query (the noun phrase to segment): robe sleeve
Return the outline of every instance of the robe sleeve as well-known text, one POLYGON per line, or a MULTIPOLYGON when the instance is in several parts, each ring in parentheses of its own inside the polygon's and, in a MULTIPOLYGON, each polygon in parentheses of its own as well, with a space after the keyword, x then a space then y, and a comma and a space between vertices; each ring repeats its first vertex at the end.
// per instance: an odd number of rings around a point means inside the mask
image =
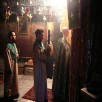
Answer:
POLYGON ((6 63, 5 67, 5 71, 11 73, 11 68, 12 64, 11 66, 12 62, 12 58, 10 52, 11 51, 7 48, 5 52, 5 63, 6 63))
POLYGON ((41 61, 45 63, 47 58, 46 53, 45 55, 45 50, 41 51, 43 50, 37 46, 33 47, 33 59, 35 64, 37 60, 41 61))

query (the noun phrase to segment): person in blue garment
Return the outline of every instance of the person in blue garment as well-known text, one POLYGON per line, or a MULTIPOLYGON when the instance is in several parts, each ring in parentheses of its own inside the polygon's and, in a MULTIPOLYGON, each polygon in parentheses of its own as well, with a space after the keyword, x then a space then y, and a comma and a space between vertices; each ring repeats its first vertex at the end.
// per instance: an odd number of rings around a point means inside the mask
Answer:
POLYGON ((10 99, 14 99, 19 97, 19 93, 18 82, 18 55, 19 57, 18 50, 16 44, 16 33, 14 31, 10 31, 8 35, 9 39, 9 41, 6 48, 5 55, 5 64, 4 79, 4 95, 5 99, 8 99, 6 100, 10 99))
POLYGON ((47 59, 48 57, 46 56, 50 56, 50 53, 52 49, 51 44, 47 44, 45 48, 44 45, 42 41, 44 36, 44 32, 43 29, 37 29, 35 32, 36 37, 35 41, 33 45, 33 57, 34 73, 34 80, 35 96, 35 102, 48 102, 47 87, 47 78, 46 67, 47 59))

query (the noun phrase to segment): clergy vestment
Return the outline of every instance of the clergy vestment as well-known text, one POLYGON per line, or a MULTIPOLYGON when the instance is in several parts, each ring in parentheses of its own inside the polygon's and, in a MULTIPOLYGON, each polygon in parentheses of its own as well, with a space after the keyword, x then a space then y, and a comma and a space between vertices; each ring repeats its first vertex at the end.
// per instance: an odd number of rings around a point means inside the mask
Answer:
POLYGON ((64 101, 66 101, 66 100, 68 96, 68 92, 67 94, 68 90, 68 86, 69 74, 70 58, 70 47, 66 40, 64 38, 60 38, 57 45, 57 50, 55 64, 53 79, 52 91, 53 93, 54 98, 56 98, 60 99, 64 101))
POLYGON ((47 77, 46 74, 47 76, 46 71, 46 62, 47 58, 44 52, 45 49, 43 43, 38 41, 37 39, 34 43, 33 48, 33 57, 34 71, 34 80, 35 94, 35 102, 47 102, 48 98, 47 93, 47 77))
POLYGON ((5 69, 4 73, 5 71, 4 76, 4 96, 7 97, 11 96, 15 98, 18 98, 19 94, 18 81, 18 51, 15 43, 8 43, 7 46, 5 54, 5 69))

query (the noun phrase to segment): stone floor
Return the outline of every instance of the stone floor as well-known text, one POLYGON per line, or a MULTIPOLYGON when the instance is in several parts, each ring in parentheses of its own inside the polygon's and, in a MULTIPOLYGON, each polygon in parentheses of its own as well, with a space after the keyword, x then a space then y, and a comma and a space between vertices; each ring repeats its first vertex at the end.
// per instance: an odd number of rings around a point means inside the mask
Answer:
MULTIPOLYGON (((21 97, 24 96, 25 93, 30 89, 31 89, 34 84, 33 77, 32 75, 19 75, 19 79, 18 77, 19 81, 19 88, 20 92, 18 93, 20 93, 20 97, 19 97, 17 102, 34 102, 23 98, 21 97)), ((3 92, 4 86, 3 88, 3 83, 0 83, 0 97, 3 97, 3 92)), ((52 86, 52 80, 51 79, 47 79, 48 88, 50 88, 51 90, 52 86)), ((0 100, 0 102, 1 102, 1 101, 0 100)))
MULTIPOLYGON (((33 101, 22 98, 22 96, 24 96, 27 91, 28 93, 28 90, 30 90, 34 84, 33 75, 33 69, 31 68, 26 68, 25 73, 24 75, 23 72, 23 67, 19 68, 19 76, 18 74, 19 87, 20 93, 19 91, 20 95, 17 102, 33 102, 33 101)), ((4 85, 3 80, 0 80, 0 98, 2 98, 4 93, 4 85)), ((53 88, 52 87, 52 80, 51 79, 47 79, 47 84, 49 89, 53 88)), ((1 72, 4 71, 0 69, 0 73, 1 73, 0 75, 2 75, 2 73, 1 72)), ((2 67, 4 66, 0 67, 0 68, 4 68, 2 67)), ((2 63, 1 60, 0 62, 2 63)), ((1 77, 3 76, 0 76, 0 78, 1 77)), ((0 102, 2 102, 1 100, 0 102)))
MULTIPOLYGON (((34 86, 33 81, 33 76, 31 75, 19 75, 19 85, 20 93, 20 97, 18 98, 18 102, 34 102, 26 99, 23 99, 22 97, 31 87, 32 89, 33 84, 34 86)), ((50 88, 51 90, 52 86, 52 80, 48 79, 47 78, 48 88, 50 88)))

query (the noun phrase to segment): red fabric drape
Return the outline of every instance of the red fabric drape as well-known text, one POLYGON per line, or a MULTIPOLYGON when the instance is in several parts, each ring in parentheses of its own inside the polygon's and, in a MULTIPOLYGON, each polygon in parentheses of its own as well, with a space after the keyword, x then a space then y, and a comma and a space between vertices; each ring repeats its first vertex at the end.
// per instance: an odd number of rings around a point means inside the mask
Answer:
POLYGON ((85 39, 86 41, 85 37, 85 33, 82 33, 84 32, 80 29, 77 29, 73 31, 72 42, 71 57, 70 70, 69 81, 70 79, 69 84, 70 82, 69 89, 69 102, 75 102, 76 92, 75 94, 77 86, 77 82, 80 81, 82 87, 82 85, 84 80, 86 65, 86 60, 85 55, 86 57, 86 52, 85 39))
MULTIPOLYGON (((87 62, 86 56, 87 54, 87 46, 86 46, 88 35, 90 28, 89 29, 90 25, 90 0, 80 0, 81 6, 81 28, 79 29, 75 29, 73 30, 72 39, 71 54, 70 72, 69 79, 70 80, 69 83, 69 97, 68 102, 78 102, 77 98, 75 97, 79 97, 80 100, 79 94, 76 93, 77 87, 78 87, 77 85, 79 84, 76 83, 80 82, 79 85, 80 84, 79 88, 80 90, 78 91, 81 91, 81 87, 84 85, 85 77, 87 62)), ((70 24, 70 21, 69 22, 70 24)))

